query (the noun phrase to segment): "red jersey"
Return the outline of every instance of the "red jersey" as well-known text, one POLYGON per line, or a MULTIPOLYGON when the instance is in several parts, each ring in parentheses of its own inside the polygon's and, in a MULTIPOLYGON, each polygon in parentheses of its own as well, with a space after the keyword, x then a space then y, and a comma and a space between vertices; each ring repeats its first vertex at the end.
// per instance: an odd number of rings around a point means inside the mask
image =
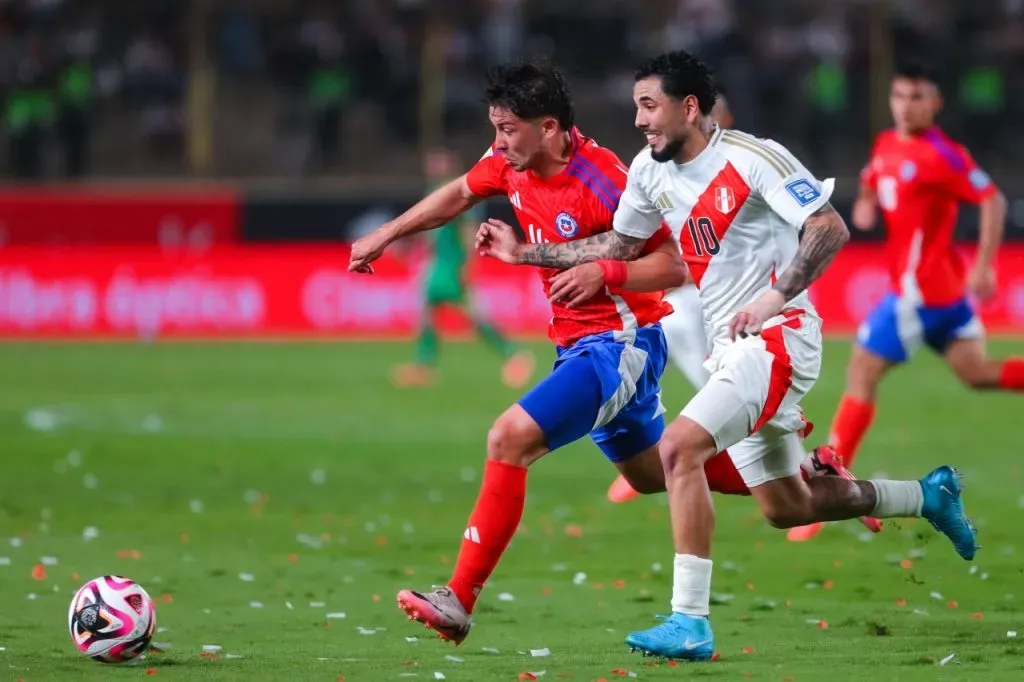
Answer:
POLYGON ((977 166, 965 148, 949 139, 936 125, 919 135, 903 139, 894 129, 881 133, 876 140, 870 161, 861 174, 862 182, 874 190, 885 220, 891 284, 898 294, 926 306, 944 306, 960 300, 965 295, 965 265, 952 246, 959 202, 980 203, 996 193, 997 189, 986 173, 977 166))
MULTIPOLYGON (((534 243, 556 243, 589 237, 612 229, 613 217, 626 183, 627 169, 612 151, 602 148, 574 128, 570 132, 572 151, 570 162, 563 171, 549 178, 542 178, 530 171, 517 172, 509 166, 501 153, 492 148, 467 174, 469 190, 476 196, 485 197, 507 194, 527 241, 534 243)), ((610 331, 627 330, 655 323, 673 311, 660 293, 638 293, 607 287, 582 305, 572 309, 552 302, 552 317, 549 328, 549 338, 558 345, 567 346, 586 336, 610 331)), ((645 247, 646 254, 672 236, 667 227, 663 225, 645 247)), ((539 271, 545 293, 550 296, 550 279, 560 271, 541 267, 539 271)))

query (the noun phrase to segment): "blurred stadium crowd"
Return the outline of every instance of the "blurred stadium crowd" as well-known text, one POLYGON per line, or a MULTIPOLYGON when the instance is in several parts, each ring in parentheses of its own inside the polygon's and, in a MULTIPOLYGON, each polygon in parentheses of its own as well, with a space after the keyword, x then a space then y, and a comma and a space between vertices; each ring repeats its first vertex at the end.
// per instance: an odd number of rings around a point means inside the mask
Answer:
POLYGON ((942 123, 995 175, 1021 175, 1024 137, 1011 134, 1024 111, 1024 39, 1024 0, 588 0, 144 0, 0 0, 0 93, 3 103, 0 175, 11 177, 216 175, 261 177, 418 173, 422 143, 444 142, 474 156, 489 137, 478 94, 486 65, 524 56, 549 56, 569 73, 584 130, 628 158, 642 142, 631 128, 631 67, 643 56, 673 47, 694 50, 714 65, 733 102, 739 128, 783 140, 827 174, 852 175, 866 159, 871 132, 885 123, 885 91, 889 66, 903 54, 923 55, 942 71, 947 104, 942 123))

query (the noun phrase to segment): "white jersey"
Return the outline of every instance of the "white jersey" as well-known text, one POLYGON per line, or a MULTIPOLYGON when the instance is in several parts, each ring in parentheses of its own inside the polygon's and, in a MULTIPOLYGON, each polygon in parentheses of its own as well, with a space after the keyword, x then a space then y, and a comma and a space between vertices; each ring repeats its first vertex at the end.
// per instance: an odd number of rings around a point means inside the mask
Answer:
MULTIPOLYGON (((673 231, 699 291, 709 353, 728 339, 728 323, 737 311, 768 290, 793 259, 799 243, 799 233, 806 219, 830 200, 834 181, 819 182, 790 152, 774 141, 757 138, 739 131, 716 129, 706 149, 686 164, 654 161, 648 147, 634 158, 630 168, 627 183, 614 218, 614 230, 635 238, 650 238, 664 220, 673 231)), ((816 315, 807 293, 801 293, 787 304, 786 309, 799 308, 816 315)))

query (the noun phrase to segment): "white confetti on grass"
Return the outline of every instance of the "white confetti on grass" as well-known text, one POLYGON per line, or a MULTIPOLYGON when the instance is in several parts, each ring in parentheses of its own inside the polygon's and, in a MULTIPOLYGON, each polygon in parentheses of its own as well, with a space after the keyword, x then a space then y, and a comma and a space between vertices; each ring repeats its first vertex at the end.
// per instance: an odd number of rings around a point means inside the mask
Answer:
POLYGON ((943 598, 942 594, 936 591, 932 591, 930 594, 931 599, 939 600, 943 599, 943 598))
POLYGON ((419 641, 417 637, 413 636, 406 636, 404 640, 408 643, 416 643, 419 641))
POLYGON ((500 652, 497 648, 489 647, 482 647, 482 651, 486 653, 493 654, 499 654, 500 652))
POLYGON ((1011 638, 1016 638, 1018 635, 1017 631, 1011 630, 1007 632, 1007 637, 1013 639, 1011 638))
POLYGON ((446 655, 445 660, 456 663, 463 663, 465 659, 452 655, 446 655))
POLYGON ((91 474, 86 474, 83 478, 83 486, 88 489, 92 490, 98 488, 99 484, 99 480, 95 475, 91 474))
POLYGON ((510 593, 506 592, 502 592, 497 597, 499 601, 506 602, 511 602, 515 600, 515 596, 510 593))
POLYGON ((42 556, 39 562, 46 566, 53 566, 58 564, 58 560, 56 557, 48 556, 42 556))
POLYGON ((348 615, 344 612, 330 612, 332 613, 327 613, 325 617, 328 619, 337 619, 335 620, 345 619, 348 615))
POLYGON ((82 537, 83 541, 88 542, 99 537, 99 530, 94 526, 87 526, 84 530, 83 528, 82 537))
POLYGON ((323 546, 323 541, 318 538, 306 533, 300 533, 295 537, 298 543, 313 549, 321 549, 323 546))
POLYGON ((294 606, 293 605, 290 601, 286 601, 285 604, 286 608, 289 610, 294 610, 294 606))
POLYGON ((11 558, 6 556, 0 556, 0 566, 10 566, 11 564, 11 558))
POLYGON ((320 485, 324 485, 326 482, 326 472, 323 468, 318 468, 311 471, 309 477, 311 484, 319 486, 320 485))
POLYGON ((438 680, 442 680, 446 679, 444 674, 441 672, 434 672, 434 678, 438 680))
POLYGON ((197 499, 192 499, 189 504, 190 511, 194 514, 200 514, 204 512, 205 508, 204 504, 201 500, 197 499))
POLYGON ((957 654, 954 652, 940 660, 939 665, 944 666, 952 661, 957 654))
POLYGON ((375 635, 377 631, 376 629, 363 627, 364 626, 357 626, 356 628, 360 635, 375 635))
POLYGON ((202 653, 212 654, 216 654, 222 652, 222 647, 218 645, 202 645, 202 653))
POLYGON ((240 572, 238 578, 244 582, 252 582, 256 579, 253 574, 249 573, 242 572, 241 574, 240 572))
POLYGON ((263 608, 263 604, 261 602, 257 601, 251 601, 248 605, 252 608, 263 608))
POLYGON ((585 583, 587 579, 587 574, 583 572, 577 572, 573 578, 573 583, 576 585, 581 585, 585 583))
POLYGON ((551 652, 549 648, 545 647, 540 649, 530 649, 530 655, 534 657, 544 657, 549 656, 551 652))
POLYGON ((323 608, 326 606, 325 602, 319 601, 313 601, 309 602, 309 607, 312 608, 323 608))

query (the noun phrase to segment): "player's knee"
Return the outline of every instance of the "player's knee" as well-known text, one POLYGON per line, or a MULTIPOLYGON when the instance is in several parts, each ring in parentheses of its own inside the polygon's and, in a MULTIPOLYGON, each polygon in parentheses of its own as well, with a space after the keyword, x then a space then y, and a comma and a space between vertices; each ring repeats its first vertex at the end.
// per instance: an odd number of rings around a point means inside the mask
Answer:
POLYGON ((695 474, 698 470, 702 471, 706 461, 715 454, 714 441, 707 432, 693 421, 686 419, 682 419, 668 427, 662 437, 659 447, 659 454, 666 477, 682 477, 695 474))
POLYGON ((543 435, 538 438, 539 430, 534 422, 527 417, 523 420, 522 415, 506 412, 496 420, 489 431, 487 441, 487 458, 519 466, 527 467, 544 454, 543 435))

